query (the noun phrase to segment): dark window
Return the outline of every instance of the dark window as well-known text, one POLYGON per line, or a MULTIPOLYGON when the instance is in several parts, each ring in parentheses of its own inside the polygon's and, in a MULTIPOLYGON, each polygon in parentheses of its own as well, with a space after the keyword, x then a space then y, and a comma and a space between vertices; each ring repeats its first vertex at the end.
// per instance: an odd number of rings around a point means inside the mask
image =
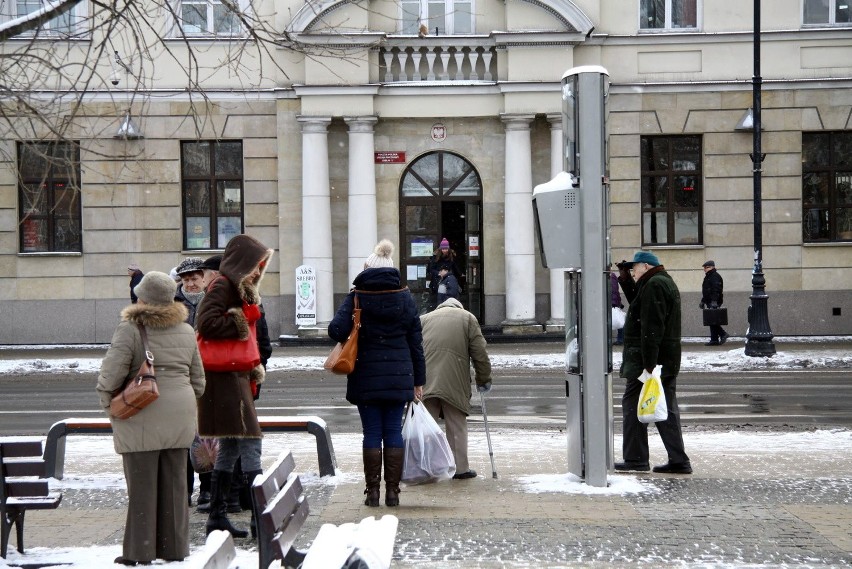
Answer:
POLYGON ((18 143, 20 251, 24 253, 37 252, 82 252, 82 234, 80 188, 80 160, 79 145, 71 142, 41 143, 18 143))
POLYGON ((848 0, 803 0, 803 25, 813 24, 848 25, 852 20, 852 12, 848 0))
POLYGON ((643 245, 655 245, 700 244, 702 239, 702 176, 701 169, 702 155, 701 138, 697 136, 650 136, 641 138, 641 196, 643 245))
POLYGON ((184 249, 223 249, 231 237, 243 233, 243 154, 241 141, 181 142, 182 187, 183 191, 184 249))
POLYGON ((852 132, 823 132, 819 133, 803 133, 802 163, 803 237, 804 242, 838 241, 852 241, 852 132))

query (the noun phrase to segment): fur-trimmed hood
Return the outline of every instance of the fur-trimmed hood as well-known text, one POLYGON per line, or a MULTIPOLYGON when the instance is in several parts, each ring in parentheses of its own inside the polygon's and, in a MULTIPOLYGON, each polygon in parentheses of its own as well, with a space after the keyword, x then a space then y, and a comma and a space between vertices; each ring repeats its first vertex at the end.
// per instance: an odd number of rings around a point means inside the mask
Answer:
POLYGON ((248 235, 241 234, 233 237, 226 246, 220 266, 220 273, 237 287, 240 297, 249 304, 259 304, 261 300, 258 288, 271 260, 274 250, 267 247, 256 239, 248 235), (256 279, 251 277, 254 270, 261 263, 260 274, 256 279))
POLYGON ((187 308, 181 303, 177 302, 167 305, 139 304, 133 304, 124 308, 121 313, 121 320, 142 324, 147 327, 158 329, 165 329, 177 325, 186 321, 188 314, 187 308))

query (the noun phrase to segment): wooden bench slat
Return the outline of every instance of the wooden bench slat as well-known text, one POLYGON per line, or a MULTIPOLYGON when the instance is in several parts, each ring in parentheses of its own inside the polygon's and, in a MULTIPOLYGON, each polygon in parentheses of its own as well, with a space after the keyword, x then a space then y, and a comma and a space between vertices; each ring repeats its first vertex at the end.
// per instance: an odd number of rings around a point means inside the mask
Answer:
POLYGON ((308 516, 310 509, 307 501, 301 497, 297 506, 284 527, 273 536, 273 544, 280 558, 284 558, 292 547, 301 528, 308 516))
POLYGON ((42 454, 42 444, 40 439, 18 439, 16 440, 0 440, 0 451, 4 458, 13 457, 32 457, 36 456, 40 457, 42 454))
POLYGON ((11 458, 4 458, 2 463, 5 468, 5 475, 9 477, 31 476, 44 477, 46 473, 46 463, 40 458, 27 457, 11 458))
POLYGON ((43 497, 27 497, 19 498, 13 497, 7 498, 6 503, 7 507, 23 508, 28 509, 54 509, 58 507, 62 499, 62 493, 51 493, 43 497))
POLYGON ((273 534, 281 528, 285 524, 292 523, 287 520, 301 507, 302 498, 302 482, 299 477, 291 473, 284 486, 267 504, 260 516, 261 522, 265 525, 265 529, 270 530, 269 535, 273 534))
POLYGON ((6 490, 6 496, 11 497, 36 497, 49 495, 48 481, 46 479, 12 478, 6 478, 5 482, 6 490))

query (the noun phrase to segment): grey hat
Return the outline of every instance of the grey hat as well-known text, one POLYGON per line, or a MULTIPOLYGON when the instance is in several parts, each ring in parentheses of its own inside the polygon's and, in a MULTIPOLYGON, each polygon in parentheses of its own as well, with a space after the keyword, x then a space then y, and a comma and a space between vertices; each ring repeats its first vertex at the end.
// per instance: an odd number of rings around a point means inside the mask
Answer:
POLYGON ((169 305, 174 301, 177 285, 175 281, 168 275, 164 273, 155 271, 151 271, 144 275, 141 281, 134 288, 134 292, 138 298, 148 304, 157 305, 169 305))
POLYGON ((188 257, 181 262, 176 268, 176 273, 179 275, 195 272, 199 272, 203 271, 203 266, 204 260, 199 257, 188 257))
POLYGON ((712 260, 708 260, 701 266, 706 267, 715 267, 715 262, 712 260))

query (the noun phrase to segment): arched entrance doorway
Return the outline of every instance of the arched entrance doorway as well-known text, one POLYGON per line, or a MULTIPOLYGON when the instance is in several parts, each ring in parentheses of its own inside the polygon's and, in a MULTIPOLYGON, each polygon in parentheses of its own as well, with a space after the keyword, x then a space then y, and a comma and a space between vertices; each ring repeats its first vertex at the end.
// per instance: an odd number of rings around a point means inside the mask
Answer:
POLYGON ((463 289, 460 300, 481 322, 483 317, 482 286, 483 264, 482 241, 482 184, 480 176, 472 164, 460 155, 445 151, 435 151, 421 155, 410 163, 403 175, 400 187, 401 268, 408 285, 418 302, 422 313, 430 310, 429 263, 442 238, 447 238, 456 254, 456 263, 462 275, 463 289))

